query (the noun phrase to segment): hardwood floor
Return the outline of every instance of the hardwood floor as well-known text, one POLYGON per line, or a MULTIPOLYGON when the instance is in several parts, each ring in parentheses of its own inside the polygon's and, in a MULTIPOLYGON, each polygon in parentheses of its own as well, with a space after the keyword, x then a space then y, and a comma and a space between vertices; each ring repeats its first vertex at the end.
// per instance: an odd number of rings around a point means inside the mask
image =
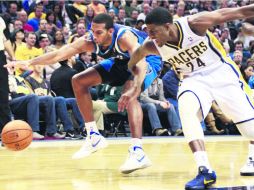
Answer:
MULTIPOLYGON (((105 149, 95 153, 89 157, 79 160, 72 160, 71 157, 73 153, 79 149, 84 141, 36 141, 26 150, 19 152, 13 152, 9 151, 4 148, 0 149, 1 160, 0 165, 0 190, 85 190, 167 190, 183 190, 185 183, 193 178, 197 173, 197 169, 192 154, 183 138, 164 137, 166 138, 144 138, 144 148, 147 154, 153 162, 153 166, 146 169, 134 172, 128 175, 121 174, 118 170, 120 166, 126 158, 129 142, 129 138, 113 138, 108 140, 110 145, 105 149)), ((215 187, 250 186, 254 186, 254 177, 240 177, 239 170, 245 161, 248 148, 248 143, 244 138, 240 137, 218 136, 220 137, 206 137, 206 145, 210 161, 212 166, 217 172, 218 180, 215 187)))

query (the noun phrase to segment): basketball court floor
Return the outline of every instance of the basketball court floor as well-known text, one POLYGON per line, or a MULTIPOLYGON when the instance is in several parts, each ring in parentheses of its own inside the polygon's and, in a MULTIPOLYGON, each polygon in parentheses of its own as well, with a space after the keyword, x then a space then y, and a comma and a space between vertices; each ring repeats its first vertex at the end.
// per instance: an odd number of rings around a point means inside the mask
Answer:
MULTIPOLYGON (((105 149, 93 154, 89 157, 78 160, 71 160, 72 154, 79 149, 83 141, 69 141, 65 140, 59 141, 34 141, 26 150, 18 152, 13 152, 9 151, 4 148, 0 148, 0 153, 1 157, 0 164, 0 190, 183 190, 186 182, 194 177, 197 173, 196 166, 192 154, 184 140, 183 137, 172 137, 158 138, 144 138, 144 149, 149 156, 153 163, 152 167, 146 169, 134 172, 128 175, 122 174, 117 170, 126 158, 129 144, 129 138, 108 138, 109 146, 105 149)), ((239 170, 244 163, 246 158, 248 143, 245 139, 239 136, 215 136, 206 138, 207 149, 212 166, 216 171, 218 176, 218 180, 216 184, 212 189, 233 189, 254 190, 254 177, 240 177, 239 170)))

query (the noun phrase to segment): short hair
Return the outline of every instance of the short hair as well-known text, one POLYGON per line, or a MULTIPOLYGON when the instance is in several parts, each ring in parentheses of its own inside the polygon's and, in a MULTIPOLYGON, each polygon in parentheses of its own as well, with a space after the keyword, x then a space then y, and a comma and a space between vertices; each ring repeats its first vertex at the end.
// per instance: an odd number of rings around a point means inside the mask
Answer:
POLYGON ((158 7, 154 9, 146 16, 145 23, 148 24, 162 25, 168 23, 172 23, 173 21, 172 15, 171 15, 167 9, 160 7, 158 7))
POLYGON ((114 24, 113 20, 110 15, 103 13, 101 14, 99 14, 94 17, 92 22, 99 24, 105 23, 103 24, 105 24, 105 28, 108 29, 113 28, 114 24))

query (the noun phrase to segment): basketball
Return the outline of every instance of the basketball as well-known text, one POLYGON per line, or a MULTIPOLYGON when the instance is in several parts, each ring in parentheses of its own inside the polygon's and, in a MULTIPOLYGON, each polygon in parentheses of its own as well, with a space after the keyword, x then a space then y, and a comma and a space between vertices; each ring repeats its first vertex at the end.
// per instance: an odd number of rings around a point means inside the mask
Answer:
POLYGON ((2 136, 2 142, 7 149, 14 151, 19 151, 24 149, 29 146, 32 141, 33 137, 33 133, 31 128, 27 122, 20 120, 15 120, 10 122, 5 125, 2 131, 1 138, 2 136))

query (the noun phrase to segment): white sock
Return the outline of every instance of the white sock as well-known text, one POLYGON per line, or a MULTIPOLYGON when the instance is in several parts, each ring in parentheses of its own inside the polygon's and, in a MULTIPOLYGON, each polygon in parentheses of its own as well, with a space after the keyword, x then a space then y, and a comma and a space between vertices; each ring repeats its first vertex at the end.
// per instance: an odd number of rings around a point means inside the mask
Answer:
POLYGON ((209 172, 213 171, 210 165, 207 154, 205 151, 198 151, 194 153, 194 157, 197 165, 199 169, 200 166, 205 166, 209 171, 209 172))
POLYGON ((94 132, 98 132, 97 125, 96 127, 96 122, 94 121, 90 122, 85 123, 85 127, 87 131, 87 135, 90 136, 90 132, 93 131, 94 132))
POLYGON ((248 157, 252 159, 253 161, 254 159, 254 144, 249 144, 249 152, 248 157))
POLYGON ((134 147, 135 146, 142 147, 142 140, 138 138, 132 138, 131 141, 131 146, 134 147))

